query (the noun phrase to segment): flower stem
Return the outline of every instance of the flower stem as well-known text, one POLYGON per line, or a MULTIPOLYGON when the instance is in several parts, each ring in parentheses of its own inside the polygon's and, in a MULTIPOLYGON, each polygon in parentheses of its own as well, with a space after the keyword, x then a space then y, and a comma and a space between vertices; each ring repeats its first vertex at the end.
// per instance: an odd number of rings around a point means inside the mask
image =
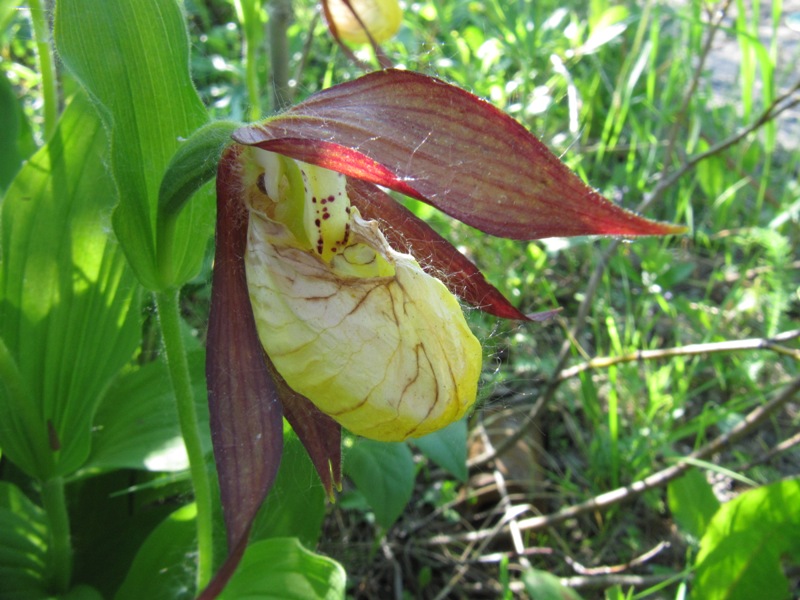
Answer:
POLYGON ((169 371, 176 401, 181 431, 189 460, 191 476, 197 508, 198 564, 196 581, 198 590, 203 589, 210 581, 213 569, 213 547, 212 502, 211 487, 201 442, 201 436, 184 344, 181 336, 179 306, 177 289, 159 293, 155 296, 169 371))
POLYGON ((70 541, 70 530, 63 478, 57 475, 43 482, 41 492, 43 505, 48 519, 50 537, 48 546, 51 590, 59 595, 63 594, 69 589, 72 567, 72 551, 70 541))
POLYGON ((46 14, 41 0, 28 0, 29 7, 39 60, 40 72, 42 83, 42 94, 44 110, 44 140, 49 139, 55 128, 58 117, 58 103, 55 67, 50 43, 51 37, 46 14))
POLYGON ((289 86, 289 48, 287 31, 292 19, 293 13, 291 0, 271 0, 270 4, 269 33, 270 55, 272 90, 272 110, 277 111, 287 107, 291 100, 291 90, 289 86))
POLYGON ((260 4, 251 0, 234 0, 234 6, 244 34, 244 43, 245 82, 248 94, 249 110, 249 119, 254 121, 262 119, 260 92, 257 69, 258 65, 258 51, 263 39, 263 29, 260 16, 260 4))

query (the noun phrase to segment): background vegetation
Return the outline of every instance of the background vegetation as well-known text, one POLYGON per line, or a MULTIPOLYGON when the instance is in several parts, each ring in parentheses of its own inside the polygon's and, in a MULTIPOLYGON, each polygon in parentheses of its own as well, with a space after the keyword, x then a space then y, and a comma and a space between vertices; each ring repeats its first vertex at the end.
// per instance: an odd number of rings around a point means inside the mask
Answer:
MULTIPOLYGON (((290 435, 280 476, 253 536, 263 544, 244 570, 296 556, 277 585, 295 586, 302 573, 318 573, 328 584, 303 587, 309 597, 408 598, 550 597, 553 586, 567 586, 585 598, 748 598, 788 598, 800 592, 800 469, 797 392, 800 387, 800 259, 797 255, 800 211, 797 44, 786 33, 797 18, 788 2, 649 2, 491 1, 407 3, 402 30, 384 49, 395 63, 460 85, 512 114, 604 195, 654 218, 689 224, 691 233, 681 238, 625 241, 585 239, 521 243, 489 238, 409 201, 409 205, 465 251, 524 312, 563 307, 556 321, 545 325, 500 323, 474 311, 468 316, 488 348, 480 407, 468 421, 410 446, 345 439, 345 490, 334 505, 326 505, 301 447, 290 435)), ((193 593, 196 556, 191 482, 186 469, 155 301, 127 274, 125 298, 113 297, 129 343, 110 377, 91 389, 87 454, 52 472, 18 460, 12 434, 0 429, 0 597, 182 597, 193 593)), ((8 192, 2 208, 2 379, 0 419, 14 413, 15 369, 58 390, 57 374, 89 366, 71 363, 69 350, 36 362, 54 340, 26 349, 9 317, 15 278, 43 272, 41 264, 14 268, 15 195, 31 164, 43 169, 39 147, 53 155, 53 132, 63 108, 84 103, 74 69, 47 64, 50 16, 38 3, 0 2, 2 57, 0 189, 8 192)), ((253 120, 273 109, 271 57, 281 56, 275 13, 253 1, 187 0, 183 7, 190 37, 192 79, 211 119, 253 120)), ((294 101, 361 73, 332 41, 313 1, 295 0, 286 32, 287 95, 294 101)), ((210 252, 181 289, 179 326, 203 423, 203 345, 210 281, 210 252)), ((84 209, 107 227, 116 188, 106 181, 105 198, 84 209)))

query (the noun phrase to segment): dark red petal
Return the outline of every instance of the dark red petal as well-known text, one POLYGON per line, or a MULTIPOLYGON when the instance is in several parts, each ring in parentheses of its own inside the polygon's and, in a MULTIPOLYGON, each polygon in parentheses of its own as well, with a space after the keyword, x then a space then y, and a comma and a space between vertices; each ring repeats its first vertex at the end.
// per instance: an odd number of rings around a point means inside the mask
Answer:
POLYGON ((406 71, 386 70, 329 88, 266 122, 237 130, 232 137, 240 143, 257 146, 394 189, 427 202, 459 220, 492 235, 517 239, 534 239, 556 236, 595 235, 656 235, 682 232, 685 228, 649 221, 614 205, 586 185, 524 127, 492 105, 459 88, 428 76, 406 71))
POLYGON ((514 307, 499 290, 489 283, 478 268, 448 241, 433 230, 430 226, 373 184, 355 179, 348 179, 348 193, 353 204, 365 218, 381 222, 384 235, 395 250, 410 254, 427 270, 441 279, 451 292, 471 305, 493 315, 507 319, 530 320, 527 316, 514 307))
POLYGON ((229 551, 242 550, 254 517, 272 485, 279 466, 283 443, 282 412, 276 387, 267 369, 264 352, 257 335, 246 282, 244 259, 247 235, 247 212, 239 197, 243 187, 239 177, 238 148, 229 148, 220 161, 217 179, 217 194, 218 198, 215 260, 212 284, 212 295, 208 332, 206 370, 213 446, 219 479, 222 504, 227 533, 229 551))
POLYGON ((286 418, 306 449, 317 471, 330 500, 335 501, 334 489, 341 490, 341 426, 329 416, 323 413, 304 396, 292 389, 285 381, 270 362, 269 367, 277 387, 286 418))

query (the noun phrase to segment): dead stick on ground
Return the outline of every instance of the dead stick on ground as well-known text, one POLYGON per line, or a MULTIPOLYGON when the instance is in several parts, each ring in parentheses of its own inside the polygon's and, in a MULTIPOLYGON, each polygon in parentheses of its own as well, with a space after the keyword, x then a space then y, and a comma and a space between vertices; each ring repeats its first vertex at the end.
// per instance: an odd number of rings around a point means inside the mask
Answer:
POLYGON ((769 350, 795 359, 800 361, 800 349, 789 348, 778 343, 787 341, 800 337, 800 329, 780 333, 772 338, 752 338, 720 342, 695 344, 663 349, 643 350, 619 356, 598 357, 585 362, 563 370, 557 376, 558 381, 563 381, 590 369, 607 368, 618 364, 668 358, 678 356, 688 356, 749 350, 769 350))
MULTIPOLYGON (((564 368, 568 359, 573 339, 576 339, 585 322, 606 267, 621 242, 615 239, 600 257, 584 292, 584 297, 574 321, 560 350, 553 373, 544 390, 530 410, 524 421, 517 430, 496 447, 494 452, 475 457, 468 464, 469 468, 474 469, 482 467, 507 451, 526 435, 529 427, 533 425, 540 411, 550 400, 561 382, 558 375, 564 368)), ((774 119, 786 110, 800 104, 800 98, 790 98, 800 91, 800 80, 785 93, 775 99, 754 122, 709 149, 687 160, 682 166, 660 181, 636 210, 641 211, 656 201, 679 179, 704 160, 732 146, 769 121, 774 119)))
MULTIPOLYGON (((632 484, 601 494, 582 503, 567 507, 552 514, 524 519, 516 522, 520 530, 535 531, 547 528, 588 512, 604 509, 616 504, 633 499, 647 491, 662 486, 684 474, 693 465, 685 461, 708 458, 753 431, 797 394, 800 389, 800 377, 793 380, 771 400, 753 410, 736 426, 727 433, 720 435, 704 446, 685 457, 684 461, 668 467, 632 484)), ((493 530, 481 530, 453 536, 442 535, 431 538, 427 543, 434 544, 449 543, 455 541, 466 541, 473 542, 497 535, 497 531, 493 530)))

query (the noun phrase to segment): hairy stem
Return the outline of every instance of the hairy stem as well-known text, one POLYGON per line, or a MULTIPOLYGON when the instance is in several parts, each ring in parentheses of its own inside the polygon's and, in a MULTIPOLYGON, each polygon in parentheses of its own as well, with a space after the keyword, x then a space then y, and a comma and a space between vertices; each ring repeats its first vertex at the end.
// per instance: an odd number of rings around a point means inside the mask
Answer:
POLYGON ((291 22, 293 12, 291 0, 270 0, 269 36, 272 86, 271 88, 272 106, 273 111, 277 111, 286 107, 290 101, 291 95, 289 84, 289 54, 287 30, 291 22))
POLYGON ((55 128, 58 117, 58 101, 56 72, 50 43, 51 39, 47 16, 41 0, 28 0, 32 24, 36 41, 36 47, 39 60, 42 89, 44 125, 44 140, 49 139, 55 128))
POLYGON ((213 547, 212 502, 211 485, 202 447, 201 436, 184 344, 181 336, 179 307, 177 290, 155 294, 163 338, 167 362, 176 402, 180 426, 190 465, 190 471, 197 509, 198 562, 196 582, 198 590, 203 589, 211 579, 213 567, 213 547))
POLYGON ((245 72, 245 81, 248 97, 249 108, 248 112, 250 120, 259 120, 262 116, 262 110, 257 68, 258 64, 258 50, 262 42, 263 36, 262 24, 260 17, 260 4, 251 0, 235 0, 234 4, 237 16, 241 24, 244 37, 243 41, 245 72))

